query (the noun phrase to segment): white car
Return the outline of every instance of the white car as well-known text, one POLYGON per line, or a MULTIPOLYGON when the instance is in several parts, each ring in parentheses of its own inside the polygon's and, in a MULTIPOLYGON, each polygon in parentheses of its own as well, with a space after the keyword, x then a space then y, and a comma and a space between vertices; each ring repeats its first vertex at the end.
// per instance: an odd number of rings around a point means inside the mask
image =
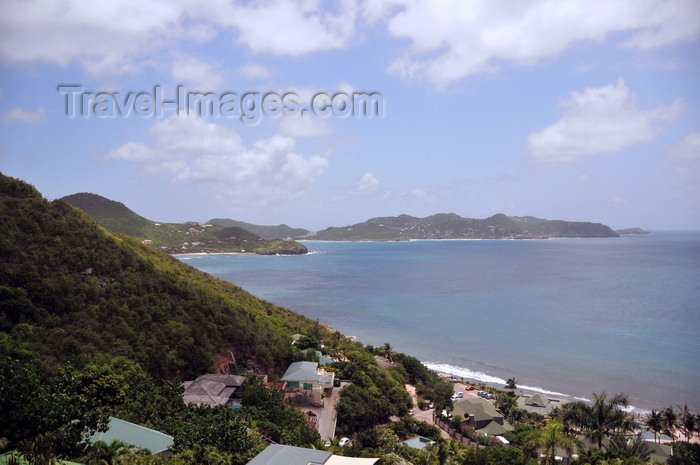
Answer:
POLYGON ((350 440, 349 438, 345 437, 343 437, 339 442, 339 446, 342 447, 343 447, 349 444, 350 440))

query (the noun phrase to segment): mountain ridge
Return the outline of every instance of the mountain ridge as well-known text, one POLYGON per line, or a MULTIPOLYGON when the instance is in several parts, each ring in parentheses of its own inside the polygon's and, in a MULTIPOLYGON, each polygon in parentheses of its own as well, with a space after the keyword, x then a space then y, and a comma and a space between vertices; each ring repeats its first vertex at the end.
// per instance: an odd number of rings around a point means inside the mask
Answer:
POLYGON ((309 251, 301 244, 287 240, 262 238, 249 230, 236 226, 225 226, 208 222, 163 223, 147 219, 137 214, 120 202, 92 193, 76 193, 60 199, 85 212, 99 224, 111 232, 124 234, 170 253, 235 253, 248 252, 268 255, 277 254, 289 254, 293 255, 304 254, 309 251))
POLYGON ((353 240, 401 240, 424 239, 541 239, 557 237, 619 237, 619 235, 608 226, 600 223, 550 220, 530 216, 512 217, 499 213, 485 219, 465 218, 453 213, 439 213, 428 217, 420 218, 404 214, 397 216, 371 218, 364 222, 342 227, 331 227, 308 235, 305 239, 314 240, 336 240, 340 241, 353 240))

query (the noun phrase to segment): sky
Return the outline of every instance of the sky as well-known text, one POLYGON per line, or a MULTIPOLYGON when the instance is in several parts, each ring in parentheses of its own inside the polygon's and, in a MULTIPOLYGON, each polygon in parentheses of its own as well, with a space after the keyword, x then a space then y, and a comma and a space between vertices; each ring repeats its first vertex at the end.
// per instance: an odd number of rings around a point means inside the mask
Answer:
POLYGON ((654 230, 700 230, 700 0, 442 0, 438 1, 186 0, 0 0, 0 172, 30 182, 50 201, 76 192, 91 192, 121 202, 144 217, 161 222, 205 221, 219 217, 267 225, 283 224, 314 230, 357 223, 373 217, 406 214, 420 217, 449 212, 480 219, 496 214, 605 223, 613 228, 638 227, 654 230))

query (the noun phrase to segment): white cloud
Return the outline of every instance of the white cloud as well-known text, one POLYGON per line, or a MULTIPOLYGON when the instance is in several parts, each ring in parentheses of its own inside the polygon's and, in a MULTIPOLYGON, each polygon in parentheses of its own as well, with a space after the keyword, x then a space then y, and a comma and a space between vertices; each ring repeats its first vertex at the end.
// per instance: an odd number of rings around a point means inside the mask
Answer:
POLYGON ((669 157, 676 165, 679 171, 684 173, 696 170, 696 169, 700 168, 700 131, 696 131, 689 134, 675 145, 669 150, 669 157))
POLYGON ((242 75, 248 78, 253 79, 269 79, 274 75, 273 70, 263 65, 251 63, 238 68, 238 72, 242 75))
POLYGON ((201 14, 206 16, 211 21, 224 26, 232 27, 238 31, 238 42, 246 46, 255 53, 266 53, 277 55, 297 56, 318 51, 346 48, 354 32, 358 10, 354 1, 333 2, 336 12, 324 10, 321 0, 269 0, 264 2, 219 2, 218 8, 207 7, 201 14))
POLYGON ((75 60, 81 62, 88 72, 94 75, 120 74, 137 70, 148 53, 160 49, 175 32, 185 33, 186 29, 180 22, 183 15, 182 7, 167 0, 137 0, 113 2, 109 1, 78 0, 67 2, 60 0, 5 0, 2 5, 2 14, 0 18, 0 58, 10 63, 48 62, 64 66, 75 60))
POLYGON ((557 122, 538 132, 529 134, 528 141, 533 159, 545 163, 559 163, 580 161, 600 154, 616 152, 629 146, 650 141, 656 135, 655 124, 665 121, 671 121, 678 117, 682 108, 682 101, 676 100, 668 107, 660 107, 650 110, 639 110, 634 103, 635 98, 620 78, 616 84, 595 88, 588 88, 581 92, 572 92, 568 98, 561 101, 560 105, 565 111, 564 116, 557 122))
POLYGON ((363 195, 371 194, 377 192, 380 184, 377 178, 373 174, 368 172, 369 173, 365 173, 358 183, 357 188, 357 192, 363 195))
POLYGON ((179 83, 186 83, 195 86, 196 90, 204 92, 209 91, 219 90, 227 83, 223 73, 216 71, 213 65, 193 57, 184 55, 177 56, 172 65, 171 73, 174 79, 179 83))
MULTIPOLYGON (((621 46, 643 50, 695 40, 700 33, 700 3, 695 0, 595 0, 584 2, 573 0, 543 0, 523 2, 513 2, 509 0, 447 0, 439 2, 415 2, 408 0, 395 0, 404 8, 387 19, 388 30, 394 37, 410 39, 410 50, 390 65, 389 71, 408 78, 427 79, 439 87, 444 87, 464 77, 480 73, 496 71, 500 63, 510 62, 522 65, 532 65, 544 59, 557 56, 577 42, 602 40, 615 33, 622 34, 621 46)), ((365 13, 367 17, 376 18, 382 11, 385 17, 387 8, 380 8, 378 13, 373 10, 365 13)))
POLYGON ((187 118, 174 116, 156 123, 148 130, 152 143, 130 142, 110 152, 103 158, 107 161, 119 160, 143 163, 144 169, 150 173, 170 173, 176 182, 207 184, 216 191, 221 199, 234 204, 268 204, 295 197, 307 191, 316 177, 320 176, 328 165, 328 159, 317 155, 306 157, 294 151, 294 140, 287 137, 275 136, 255 142, 251 148, 246 147, 240 135, 232 128, 194 117, 187 118))
POLYGON ((39 108, 35 111, 24 109, 20 107, 14 107, 4 112, 1 119, 5 122, 17 121, 31 124, 45 121, 46 117, 44 108, 39 108))

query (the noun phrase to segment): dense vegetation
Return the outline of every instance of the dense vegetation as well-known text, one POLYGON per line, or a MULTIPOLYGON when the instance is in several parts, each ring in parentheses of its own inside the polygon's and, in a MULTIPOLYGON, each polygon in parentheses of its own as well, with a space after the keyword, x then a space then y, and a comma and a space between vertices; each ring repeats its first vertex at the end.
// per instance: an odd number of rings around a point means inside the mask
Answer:
POLYGON ((46 202, 31 186, 4 176, 0 180, 0 222, 3 228, 0 245, 0 330, 7 332, 22 322, 33 326, 31 341, 42 356, 42 362, 48 369, 69 358, 76 359, 96 352, 127 356, 140 364, 155 378, 192 377, 212 368, 215 355, 233 353, 236 362, 242 367, 281 371, 294 357, 291 344, 291 335, 312 327, 313 322, 286 310, 258 299, 230 283, 219 280, 185 265, 178 260, 125 236, 114 235, 101 228, 82 212, 61 201, 46 202))
POLYGON ((365 222, 343 227, 332 227, 318 232, 311 238, 321 240, 398 240, 421 239, 501 239, 516 238, 525 239, 559 237, 617 237, 618 234, 605 225, 597 223, 539 219, 531 216, 521 217, 510 217, 503 214, 497 214, 485 219, 464 218, 455 214, 438 214, 423 218, 418 218, 407 215, 374 218, 365 222))
POLYGON ((276 236, 264 239, 253 233, 235 224, 206 223, 192 222, 175 224, 154 222, 140 216, 121 203, 91 193, 80 193, 67 196, 61 199, 82 210, 99 224, 109 231, 127 235, 170 253, 193 253, 242 252, 272 254, 276 253, 287 254, 302 254, 308 252, 304 246, 296 242, 278 239, 285 236, 276 236))

